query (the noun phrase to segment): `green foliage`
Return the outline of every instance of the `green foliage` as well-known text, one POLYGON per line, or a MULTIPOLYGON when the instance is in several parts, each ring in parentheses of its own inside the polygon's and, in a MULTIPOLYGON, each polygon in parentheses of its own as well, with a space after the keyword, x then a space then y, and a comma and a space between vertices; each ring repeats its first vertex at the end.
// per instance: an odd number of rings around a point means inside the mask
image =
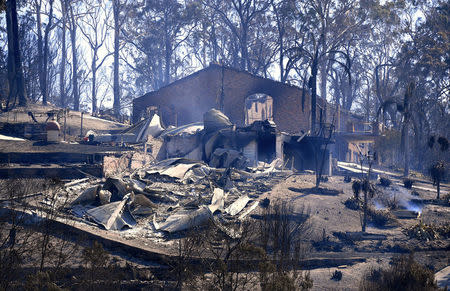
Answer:
POLYGON ((393 257, 391 267, 384 269, 380 268, 376 269, 372 269, 365 273, 360 284, 360 290, 363 291, 388 290, 397 291, 409 290, 413 291, 426 290, 439 290, 435 281, 433 272, 415 261, 412 254, 408 256, 393 257))

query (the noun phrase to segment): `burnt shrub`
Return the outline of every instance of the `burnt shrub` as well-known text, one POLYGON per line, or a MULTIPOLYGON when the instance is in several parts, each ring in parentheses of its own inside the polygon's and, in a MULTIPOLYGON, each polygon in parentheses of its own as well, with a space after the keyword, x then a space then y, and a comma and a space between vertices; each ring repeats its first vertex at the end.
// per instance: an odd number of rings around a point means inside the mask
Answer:
POLYGON ((443 161, 437 161, 437 162, 433 164, 429 170, 433 183, 437 188, 437 198, 435 199, 440 199, 440 185, 441 183, 445 178, 447 170, 445 167, 445 162, 443 161))
POLYGON ((343 232, 333 232, 333 236, 334 236, 346 244, 351 245, 355 245, 356 240, 355 239, 353 236, 348 234, 349 233, 343 232))
POLYGON ((400 204, 399 203, 400 201, 396 193, 391 193, 384 191, 378 191, 376 196, 376 200, 387 208, 393 210, 391 209, 396 209, 398 208, 400 204))
POLYGON ((355 198, 358 198, 359 196, 359 194, 362 188, 362 185, 360 181, 357 180, 352 183, 352 188, 354 195, 355 198))
POLYGON ((414 180, 406 178, 406 179, 403 180, 404 186, 407 189, 411 189, 413 185, 414 181, 414 180))
POLYGON ((46 272, 39 272, 36 274, 32 274, 28 276, 26 281, 25 284, 25 289, 28 290, 42 290, 56 291, 60 291, 65 290, 59 287, 53 282, 52 283, 51 276, 46 272))
POLYGON ((311 233, 311 225, 309 220, 310 210, 303 207, 297 210, 290 204, 284 201, 272 204, 263 211, 261 220, 258 229, 258 244, 265 254, 261 261, 259 270, 260 274, 260 282, 261 290, 307 290, 312 288, 313 282, 308 272, 304 273, 296 267, 305 255, 306 251, 303 247, 307 238, 311 233))
POLYGON ((344 201, 344 205, 348 208, 352 210, 357 210, 362 208, 362 203, 359 199, 354 197, 351 197, 344 201))
POLYGON ((435 138, 434 136, 430 136, 430 137, 427 144, 428 144, 428 146, 430 149, 433 148, 435 142, 435 138))
POLYGON ((305 245, 310 241, 311 229, 309 220, 310 210, 305 208, 295 209, 290 203, 267 200, 267 204, 254 221, 246 221, 236 225, 218 219, 210 222, 206 227, 188 232, 179 245, 179 259, 169 263, 173 268, 173 274, 176 280, 176 289, 199 290, 251 290, 257 285, 261 291, 269 290, 307 290, 312 288, 313 282, 308 272, 302 271, 299 267, 301 261, 306 254, 305 245), (201 263, 197 267, 192 265, 192 260, 198 260, 199 258, 201 263))
POLYGON ((391 266, 385 269, 381 268, 374 268, 364 273, 363 277, 360 284, 360 290, 366 291, 379 290, 439 290, 435 280, 433 271, 421 265, 415 261, 412 254, 408 256, 397 256, 392 259, 391 266))
POLYGON ((326 236, 325 229, 323 229, 322 238, 321 240, 314 241, 312 242, 312 246, 318 251, 329 251, 338 252, 342 251, 343 245, 341 242, 332 241, 329 236, 326 236))
POLYGON ((365 193, 367 193, 369 198, 373 198, 378 191, 377 190, 374 184, 369 181, 371 180, 365 179, 361 182, 361 190, 365 193))
POLYGON ((84 287, 94 291, 96 284, 95 281, 103 276, 106 276, 106 272, 105 269, 109 262, 109 254, 104 249, 102 245, 98 242, 94 240, 92 246, 85 248, 82 253, 82 261, 84 265, 84 274, 86 278, 85 282, 82 282, 86 285, 84 287))
POLYGON ((340 281, 342 278, 342 272, 338 270, 337 271, 336 269, 332 275, 331 280, 340 281))
POLYGON ((373 224, 378 227, 382 227, 388 225, 388 224, 396 221, 395 217, 387 210, 378 210, 373 207, 368 206, 367 209, 367 214, 369 221, 373 224))
POLYGON ((443 199, 445 203, 450 204, 450 193, 449 193, 445 195, 441 198, 443 199))
POLYGON ((449 148, 449 141, 444 137, 440 137, 437 139, 437 143, 438 142, 440 146, 440 150, 443 152, 448 150, 449 148))
POLYGON ((392 183, 392 182, 389 178, 383 177, 381 177, 380 180, 380 185, 384 187, 389 187, 392 183))

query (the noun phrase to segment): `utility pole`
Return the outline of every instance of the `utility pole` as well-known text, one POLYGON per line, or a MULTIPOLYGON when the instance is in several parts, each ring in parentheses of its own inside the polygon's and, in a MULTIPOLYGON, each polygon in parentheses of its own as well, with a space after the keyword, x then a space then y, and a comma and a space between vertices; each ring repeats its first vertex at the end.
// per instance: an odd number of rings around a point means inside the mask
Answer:
POLYGON ((64 109, 64 125, 63 136, 65 142, 66 140, 66 127, 67 115, 68 109, 66 109, 68 108, 64 109))
POLYGON ((83 120, 84 112, 81 112, 81 120, 80 133, 80 137, 83 137, 83 120))

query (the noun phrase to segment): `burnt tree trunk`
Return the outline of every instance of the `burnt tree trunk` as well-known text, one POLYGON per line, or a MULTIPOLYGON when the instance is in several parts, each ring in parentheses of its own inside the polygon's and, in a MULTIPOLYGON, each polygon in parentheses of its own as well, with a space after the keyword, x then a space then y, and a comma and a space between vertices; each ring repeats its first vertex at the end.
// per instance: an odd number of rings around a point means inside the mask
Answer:
POLYGON ((6 13, 8 48, 8 71, 9 91, 7 108, 8 110, 11 102, 14 106, 18 99, 19 106, 27 106, 27 98, 25 92, 23 72, 22 68, 19 41, 18 19, 17 16, 16 0, 6 0, 6 13))
POLYGON ((314 134, 315 130, 316 122, 316 114, 317 92, 317 84, 318 62, 318 50, 316 49, 313 60, 312 61, 311 72, 311 76, 309 80, 309 86, 311 90, 311 134, 314 134))
POLYGON ((47 105, 48 91, 48 66, 49 44, 49 35, 51 31, 52 27, 53 15, 53 4, 54 0, 50 0, 49 2, 50 8, 48 19, 49 20, 46 26, 44 34, 44 41, 43 58, 43 62, 42 71, 40 72, 42 81, 41 82, 41 89, 43 101, 43 105, 47 105))
POLYGON ((403 124, 402 133, 404 149, 404 175, 406 178, 409 174, 410 161, 409 158, 409 124, 411 117, 411 106, 410 104, 412 100, 415 88, 415 82, 410 82, 405 93, 403 105, 403 124))
POLYGON ((61 39, 61 54, 60 75, 60 104, 64 109, 67 105, 65 86, 65 71, 67 54, 66 47, 66 13, 67 13, 65 0, 61 0, 62 14, 61 25, 62 29, 61 34, 62 32, 61 39))
POLYGON ((438 180, 437 183, 437 200, 441 199, 440 198, 440 180, 438 180))
POLYGON ((42 72, 44 71, 43 64, 43 41, 42 30, 41 11, 41 7, 42 1, 40 0, 36 0, 36 14, 37 42, 38 54, 37 52, 38 60, 38 66, 39 70, 38 74, 39 78, 39 88, 41 92, 41 94, 44 100, 44 83, 43 76, 42 72))
MULTIPOLYGON (((172 52, 172 44, 170 40, 170 36, 168 30, 169 28, 167 23, 165 20, 164 24, 164 28, 165 32, 164 38, 165 44, 164 43, 165 48, 165 52, 164 59, 165 65, 164 69, 163 86, 169 84, 170 82, 170 72, 172 52)), ((165 19, 169 18, 167 17, 169 16, 165 15, 165 19)))
POLYGON ((119 40, 120 36, 119 32, 120 28, 120 18, 119 20, 120 12, 120 4, 118 0, 114 0, 113 5, 114 27, 114 48, 113 75, 114 73, 113 80, 113 96, 114 94, 113 109, 114 113, 117 118, 120 114, 120 107, 121 109, 120 100, 120 90, 119 67, 119 56, 120 44, 119 40))
POLYGON ((403 149, 404 169, 404 176, 407 177, 408 177, 409 173, 409 138, 408 125, 406 122, 403 126, 402 130, 403 146, 404 146, 403 149))
POLYGON ((211 31, 210 35, 211 35, 210 39, 212 47, 212 54, 211 58, 214 63, 216 63, 218 60, 218 49, 219 51, 217 40, 215 25, 215 23, 213 22, 211 27, 211 31))
POLYGON ((327 90, 327 72, 328 74, 327 66, 328 60, 325 58, 323 58, 320 65, 320 97, 326 100, 327 90))
POLYGON ((79 111, 80 107, 80 100, 78 82, 78 59, 76 45, 77 45, 76 40, 76 33, 77 25, 75 21, 75 17, 73 11, 73 9, 70 5, 69 9, 71 20, 70 29, 70 33, 72 49, 72 68, 73 96, 74 109, 75 111, 79 111))
POLYGON ((364 191, 364 195, 363 210, 363 217, 362 228, 362 232, 366 232, 367 220, 367 191, 364 191))
POLYGON ((170 75, 171 57, 171 45, 169 40, 167 39, 166 38, 165 51, 165 62, 164 75, 164 79, 163 84, 166 85, 170 83, 170 75))
POLYGON ((92 64, 91 62, 92 78, 92 113, 94 116, 97 112, 97 105, 96 86, 96 78, 97 66, 96 62, 97 58, 97 50, 95 49, 93 53, 92 64))

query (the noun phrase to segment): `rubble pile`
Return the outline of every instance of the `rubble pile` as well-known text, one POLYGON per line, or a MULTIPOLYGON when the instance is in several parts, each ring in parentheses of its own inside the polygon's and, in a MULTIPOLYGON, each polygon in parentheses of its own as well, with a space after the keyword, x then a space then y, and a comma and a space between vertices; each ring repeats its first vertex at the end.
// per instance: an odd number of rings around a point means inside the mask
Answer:
POLYGON ((114 135, 93 136, 94 141, 124 140, 127 135, 136 142, 145 142, 145 156, 148 148, 154 162, 138 164, 139 167, 117 167, 111 162, 110 177, 84 184, 82 188, 72 191, 74 199, 69 211, 77 217, 94 222, 108 230, 137 229, 143 225, 151 232, 175 233, 197 227, 211 221, 220 229, 231 236, 238 236, 240 222, 259 205, 258 197, 269 190, 281 177, 291 172, 284 170, 286 166, 282 159, 282 144, 276 140, 280 133, 272 121, 258 121, 244 127, 236 127, 220 110, 212 109, 204 114, 203 121, 177 127, 163 128, 158 114, 143 120, 131 128, 114 135))
POLYGON ((232 228, 238 229, 241 221, 246 218, 251 211, 258 207, 260 195, 270 190, 273 185, 291 172, 280 169, 280 162, 276 160, 266 167, 238 169, 234 168, 214 168, 203 162, 181 158, 173 158, 158 162, 146 168, 142 168, 131 173, 94 181, 85 180, 77 185, 71 184, 65 189, 71 193, 72 200, 68 211, 75 216, 95 223, 108 230, 120 230, 134 227, 141 225, 151 226, 154 231, 168 234, 186 230, 202 225, 211 221, 230 236, 239 236, 238 232, 232 228))
POLYGON ((446 239, 450 237, 450 224, 442 225, 431 225, 420 222, 419 223, 407 229, 406 230, 407 235, 412 238, 416 238, 420 240, 427 241, 435 240, 440 239, 446 239))

